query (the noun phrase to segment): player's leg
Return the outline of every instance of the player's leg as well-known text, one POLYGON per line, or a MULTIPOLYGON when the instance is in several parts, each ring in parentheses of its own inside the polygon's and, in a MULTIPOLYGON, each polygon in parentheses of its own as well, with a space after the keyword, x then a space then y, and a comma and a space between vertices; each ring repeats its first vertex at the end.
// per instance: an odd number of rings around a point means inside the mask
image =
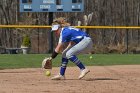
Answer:
POLYGON ((62 58, 62 61, 60 69, 60 75, 64 76, 65 75, 66 67, 67 69, 68 59, 66 58, 62 58))
POLYGON ((65 73, 68 62, 68 59, 66 58, 62 58, 62 61, 60 69, 60 73, 57 75, 51 78, 52 80, 56 80, 65 79, 65 73))
POLYGON ((82 63, 76 56, 77 54, 84 53, 91 51, 91 49, 93 45, 92 40, 90 38, 86 38, 84 39, 80 42, 74 46, 66 52, 66 58, 67 58, 71 61, 75 63, 81 70, 86 68, 84 66, 82 63))
POLYGON ((81 79, 89 72, 91 71, 86 68, 85 67, 83 63, 74 55, 70 57, 69 60, 76 64, 79 68, 80 68, 81 72, 79 76, 79 79, 81 79))
POLYGON ((61 59, 62 63, 61 61, 60 73, 57 75, 53 77, 52 76, 52 80, 56 80, 65 79, 65 72, 67 67, 68 61, 68 59, 66 57, 66 52, 72 47, 65 49, 62 53, 62 61, 61 59))
POLYGON ((87 37, 85 38, 80 42, 71 48, 72 53, 71 51, 71 53, 76 55, 81 54, 92 52, 91 51, 93 47, 93 43, 91 39, 92 38, 87 37))
POLYGON ((65 75, 66 67, 67 69, 68 60, 69 60, 66 56, 67 51, 73 46, 70 47, 65 49, 62 53, 62 58, 61 62, 62 60, 61 64, 60 73, 61 75, 65 75))
POLYGON ((90 38, 86 38, 84 39, 80 42, 74 46, 69 50, 67 51, 66 56, 69 60, 76 64, 80 69, 81 71, 81 75, 80 73, 79 79, 83 78, 89 71, 88 69, 85 69, 85 67, 81 61, 75 56, 78 54, 80 54, 80 52, 84 53, 85 51, 85 53, 91 51, 91 49, 93 44, 91 39, 90 38))

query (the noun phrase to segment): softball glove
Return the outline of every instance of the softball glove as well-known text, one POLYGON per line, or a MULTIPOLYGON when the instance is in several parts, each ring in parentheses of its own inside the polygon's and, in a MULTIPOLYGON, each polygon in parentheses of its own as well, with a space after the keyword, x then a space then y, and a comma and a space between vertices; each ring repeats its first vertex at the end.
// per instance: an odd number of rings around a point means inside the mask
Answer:
POLYGON ((47 69, 52 69, 52 59, 50 58, 45 58, 42 62, 42 68, 47 69))

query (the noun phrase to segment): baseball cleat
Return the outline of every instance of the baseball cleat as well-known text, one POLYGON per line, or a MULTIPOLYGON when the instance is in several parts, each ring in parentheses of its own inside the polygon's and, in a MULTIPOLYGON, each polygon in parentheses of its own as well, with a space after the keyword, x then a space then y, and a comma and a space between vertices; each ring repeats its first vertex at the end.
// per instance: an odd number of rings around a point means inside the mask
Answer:
POLYGON ((90 72, 91 71, 87 69, 83 69, 81 72, 80 77, 79 75, 79 79, 82 79, 86 74, 90 72))
POLYGON ((65 77, 66 76, 63 76, 59 74, 60 75, 57 75, 51 78, 51 80, 59 80, 63 79, 64 81, 65 77))

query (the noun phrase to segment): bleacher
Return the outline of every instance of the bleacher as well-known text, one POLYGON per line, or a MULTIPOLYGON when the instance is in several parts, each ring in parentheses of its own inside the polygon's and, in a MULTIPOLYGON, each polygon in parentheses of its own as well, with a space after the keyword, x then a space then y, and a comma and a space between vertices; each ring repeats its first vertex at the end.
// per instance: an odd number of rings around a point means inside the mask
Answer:
POLYGON ((5 54, 6 52, 6 51, 5 47, 0 46, 0 54, 5 54))
POLYGON ((22 48, 5 48, 6 52, 6 54, 19 54, 21 52, 22 48))
POLYGON ((21 53, 21 50, 23 49, 19 48, 7 48, 0 46, 0 54, 17 54, 21 53))

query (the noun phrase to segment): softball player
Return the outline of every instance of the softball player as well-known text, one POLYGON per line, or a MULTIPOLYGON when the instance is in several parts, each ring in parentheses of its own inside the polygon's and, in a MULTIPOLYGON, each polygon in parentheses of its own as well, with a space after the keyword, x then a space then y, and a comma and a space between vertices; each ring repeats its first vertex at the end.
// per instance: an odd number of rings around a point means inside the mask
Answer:
POLYGON ((78 59, 76 55, 80 54, 81 53, 86 53, 91 51, 93 44, 92 40, 91 39, 88 34, 87 34, 79 29, 78 28, 70 27, 69 23, 66 22, 64 18, 60 18, 56 20, 55 20, 53 24, 52 25, 52 31, 54 31, 55 32, 58 37, 59 35, 59 40, 58 44, 55 49, 50 58, 50 60, 54 59, 58 54, 62 48, 62 47, 67 41, 68 45, 64 51, 62 53, 62 61, 60 69, 60 73, 57 75, 51 78, 52 80, 56 80, 65 79, 65 71, 69 60, 76 64, 80 69, 81 71, 79 78, 80 79, 81 79, 89 72, 91 71, 86 68, 85 67, 82 62, 78 59))

